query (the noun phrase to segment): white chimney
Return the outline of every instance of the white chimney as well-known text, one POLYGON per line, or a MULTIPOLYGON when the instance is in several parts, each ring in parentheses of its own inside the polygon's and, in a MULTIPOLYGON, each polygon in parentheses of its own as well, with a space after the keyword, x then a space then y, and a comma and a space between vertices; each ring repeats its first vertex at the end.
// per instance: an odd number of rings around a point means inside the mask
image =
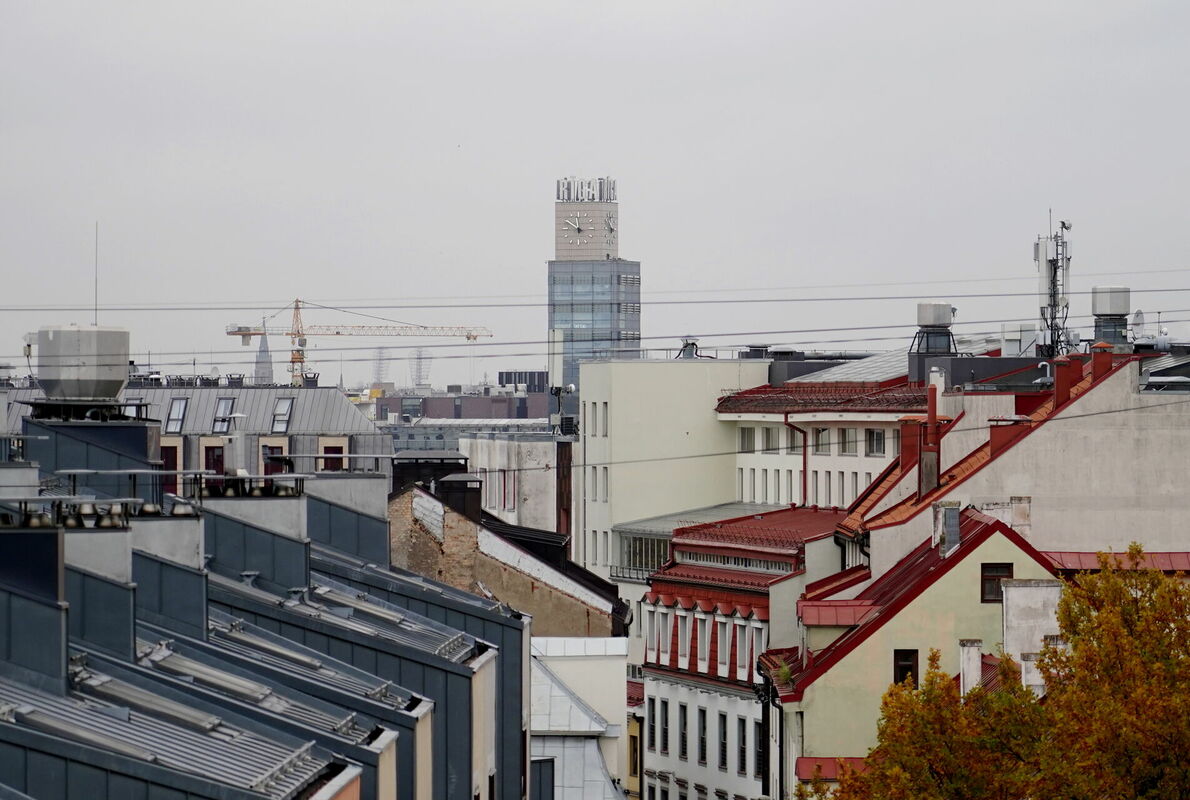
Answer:
POLYGON ((982 681, 982 647, 983 643, 981 639, 963 639, 959 641, 960 651, 960 692, 964 696, 973 688, 980 685, 982 681))

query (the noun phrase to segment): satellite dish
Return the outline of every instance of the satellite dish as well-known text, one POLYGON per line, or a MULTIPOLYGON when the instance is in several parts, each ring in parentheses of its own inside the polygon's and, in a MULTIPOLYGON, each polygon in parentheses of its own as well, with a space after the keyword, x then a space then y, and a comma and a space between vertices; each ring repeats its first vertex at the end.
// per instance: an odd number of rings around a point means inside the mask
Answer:
POLYGON ((1143 338, 1145 335, 1145 318, 1143 310, 1137 310, 1133 316, 1132 323, 1133 333, 1135 338, 1143 338))
POLYGON ((216 366, 212 366, 208 374, 211 379, 215 379, 217 380, 220 376, 220 369, 216 366))

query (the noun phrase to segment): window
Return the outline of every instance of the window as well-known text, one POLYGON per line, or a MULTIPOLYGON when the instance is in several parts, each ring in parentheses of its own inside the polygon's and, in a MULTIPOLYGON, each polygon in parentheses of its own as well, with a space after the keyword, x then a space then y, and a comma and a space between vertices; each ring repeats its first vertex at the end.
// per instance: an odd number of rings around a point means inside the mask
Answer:
POLYGON ((656 646, 656 637, 657 631, 656 618, 656 614, 654 610, 650 608, 647 612, 645 617, 646 623, 646 648, 652 651, 656 646))
POLYGON ((748 488, 749 496, 748 498, 749 502, 754 502, 756 493, 755 490, 756 471, 754 467, 749 469, 748 488))
POLYGON ((639 773, 639 739, 637 735, 630 735, 628 752, 629 754, 629 773, 630 777, 637 777, 639 773))
POLYGON ((768 469, 761 469, 761 495, 760 502, 764 503, 768 503, 768 469))
POLYGON ((841 428, 839 432, 840 450, 840 455, 858 455, 857 428, 841 428))
POLYGON ((660 660, 668 665, 672 631, 670 624, 670 614, 667 610, 659 613, 660 633, 659 640, 660 660))
POLYGON ((825 492, 825 505, 828 506, 832 505, 832 484, 830 471, 825 471, 823 475, 824 480, 823 480, 825 492))
POLYGON ((603 554, 603 562, 606 567, 610 562, 609 539, 609 532, 604 530, 602 534, 603 554))
POLYGON ((598 501, 598 468, 594 466, 590 466, 590 475, 589 494, 592 502, 598 501))
POLYGON ((652 785, 647 786, 647 796, 648 800, 656 800, 656 787, 652 785))
POLYGON ((744 475, 743 468, 737 468, 737 500, 744 502, 744 475))
POLYGON ((683 615, 678 617, 679 655, 679 657, 684 659, 688 657, 689 651, 689 635, 690 629, 689 624, 690 620, 689 616, 683 615))
POLYGON ((279 397, 276 401, 273 411, 272 419, 271 432, 283 434, 287 432, 293 405, 293 397, 279 397))
POLYGON ((649 751, 656 751, 656 704, 654 698, 647 698, 647 745, 649 751))
POLYGON ((872 473, 868 472, 864 472, 864 480, 865 488, 872 484, 872 473))
POLYGON ((866 447, 865 452, 867 456, 885 456, 885 431, 878 429, 865 429, 866 447))
POLYGON ((789 428, 786 453, 791 454, 801 454, 804 444, 804 436, 800 431, 789 428))
POLYGON ((698 710, 698 760, 700 764, 706 764, 707 756, 707 712, 705 708, 700 707, 698 710))
POLYGON ((755 449, 755 429, 750 427, 741 427, 739 430, 739 453, 752 453, 755 449))
MULTIPOLYGON (((178 470, 178 458, 179 448, 176 446, 162 446, 160 449, 161 453, 162 467, 163 472, 172 472, 178 470)), ((178 475, 163 475, 161 484, 163 493, 177 494, 178 486, 178 475)))
POLYGON ((215 412, 212 428, 213 433, 220 434, 225 434, 229 432, 231 423, 231 417, 234 405, 235 398, 217 398, 215 412))
POLYGON ((737 718, 737 772, 744 776, 747 772, 748 753, 747 744, 747 734, 748 722, 746 718, 742 716, 737 718))
POLYGON ((766 759, 766 742, 763 733, 763 727, 760 721, 754 722, 754 752, 755 756, 754 773, 755 777, 762 777, 764 772, 764 766, 766 759))
POLYGON ((705 618, 698 618, 697 623, 698 647, 698 661, 705 663, 709 656, 709 620, 705 618))
POLYGON ((814 469, 811 474, 813 504, 817 505, 819 502, 819 488, 818 471, 814 469))
MULTIPOLYGON (((324 471, 342 471, 344 460, 340 457, 327 457, 322 460, 324 471)), ((323 456, 341 456, 343 453, 343 448, 340 444, 339 446, 323 446, 323 456)))
POLYGON ((687 705, 681 702, 678 707, 678 750, 679 758, 684 760, 688 758, 687 743, 687 705))
POLYGON ((608 437, 609 417, 608 402, 602 402, 602 414, 601 421, 602 437, 608 437))
POLYGON ((859 493, 858 474, 857 472, 851 472, 851 483, 852 495, 853 499, 858 498, 859 493))
POLYGON ((727 713, 720 712, 718 716, 719 727, 718 734, 718 766, 720 770, 726 770, 728 757, 727 734, 727 713))
POLYGON ((743 625, 735 625, 736 633, 737 668, 742 671, 747 669, 748 662, 748 657, 749 643, 747 633, 747 627, 743 625))
POLYGON ((1002 579, 1011 579, 1013 575, 1013 563, 983 563, 981 567, 981 601, 985 603, 999 603, 1003 601, 1002 579))
POLYGON ((845 492, 845 474, 840 470, 837 474, 838 494, 838 501, 839 505, 845 505, 846 501, 845 492))
POLYGON ((660 752, 665 753, 669 753, 669 720, 668 716, 669 706, 669 701, 666 699, 661 699, 660 704, 660 712, 661 716, 660 725, 660 752))
POLYGON ((730 641, 728 637, 728 623, 725 621, 717 621, 717 658, 720 671, 726 671, 730 652, 730 641))
POLYGON ((503 502, 503 508, 506 510, 515 510, 516 506, 516 470, 501 470, 501 482, 503 502))
POLYGON ((918 684, 917 678, 918 650, 914 649, 894 650, 894 667, 893 682, 900 684, 907 678, 912 678, 912 687, 917 688, 918 684))
POLYGON ((590 558, 590 563, 595 565, 598 561, 598 531, 590 531, 590 547, 591 551, 590 558))
POLYGON ((609 492, 609 482, 608 467, 605 466, 601 468, 602 472, 602 477, 603 489, 602 498, 603 502, 608 502, 609 492))
POLYGON ((173 398, 170 403, 165 425, 165 433, 170 434, 176 434, 181 432, 188 402, 188 398, 173 398))
POLYGON ((820 455, 828 455, 831 453, 830 440, 830 432, 828 428, 815 428, 813 431, 813 453, 820 455))
POLYGON ((766 427, 762 429, 763 435, 763 452, 769 454, 775 454, 779 453, 780 447, 780 428, 766 427))
POLYGON ((280 457, 284 456, 283 448, 279 446, 261 445, 261 452, 264 475, 271 475, 285 472, 285 464, 280 457))

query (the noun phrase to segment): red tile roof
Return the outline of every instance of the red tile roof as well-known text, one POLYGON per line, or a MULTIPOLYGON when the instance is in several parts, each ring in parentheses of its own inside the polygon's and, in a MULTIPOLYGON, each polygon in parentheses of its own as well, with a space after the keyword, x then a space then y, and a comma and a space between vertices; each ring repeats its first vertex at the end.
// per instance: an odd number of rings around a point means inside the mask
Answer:
POLYGON ((797 604, 798 612, 803 624, 807 626, 853 626, 859 624, 878 609, 871 600, 829 600, 819 601, 799 600, 797 604))
POLYGON ((630 707, 635 707, 643 705, 645 696, 644 683, 641 681, 628 680, 627 683, 627 705, 630 707))
POLYGON ((796 761, 795 771, 798 779, 804 781, 811 781, 817 772, 822 780, 833 781, 838 780, 839 770, 839 762, 843 762, 846 768, 861 772, 866 771, 867 767, 863 757, 798 757, 796 761))
POLYGON ((860 564, 810 583, 806 585, 803 595, 806 600, 815 600, 824 599, 842 590, 866 581, 871 578, 871 572, 868 566, 860 564))
POLYGON ((814 507, 793 507, 748 516, 674 529, 673 548, 679 551, 683 545, 705 544, 715 546, 734 546, 745 549, 752 548, 792 551, 805 542, 832 535, 839 523, 845 519, 846 513, 840 510, 814 507))
MULTIPOLYGON (((981 654, 981 676, 978 686, 989 692, 997 692, 1004 688, 999 669, 1000 658, 989 654, 981 654)), ((956 686, 961 686, 961 675, 955 675, 953 680, 956 686)))
MULTIPOLYGON (((1099 567, 1098 554, 1094 552, 1051 552, 1042 553, 1050 559, 1058 570, 1067 571, 1097 571, 1099 567)), ((1145 552, 1140 567, 1157 569, 1166 572, 1190 572, 1190 552, 1145 552)), ((1127 569, 1131 566, 1125 554, 1114 554, 1117 568, 1127 569)))
POLYGON ((766 384, 729 395, 719 400, 715 411, 726 413, 757 413, 780 414, 787 412, 829 411, 907 413, 926 411, 926 389, 922 386, 908 386, 903 377, 898 385, 891 386, 867 382, 807 382, 789 383, 776 387, 766 384))
POLYGON ((857 600, 870 602, 871 610, 860 618, 855 626, 820 651, 808 654, 803 667, 794 677, 791 691, 782 693, 782 699, 799 700, 807 687, 865 640, 995 533, 1001 534, 1052 574, 1056 573, 1053 564, 1009 526, 973 508, 967 508, 960 513, 960 544, 946 556, 927 539, 908 555, 866 588, 853 600, 814 600, 815 608, 837 605, 846 608, 854 607, 857 600))
MULTIPOLYGON (((669 565, 652 574, 650 581, 651 585, 661 590, 663 599, 667 596, 664 592, 673 587, 659 584, 695 584, 714 587, 719 586, 759 591, 766 591, 771 582, 785 576, 780 574, 720 568, 683 563, 669 565)), ((671 600, 665 605, 673 605, 671 600)))

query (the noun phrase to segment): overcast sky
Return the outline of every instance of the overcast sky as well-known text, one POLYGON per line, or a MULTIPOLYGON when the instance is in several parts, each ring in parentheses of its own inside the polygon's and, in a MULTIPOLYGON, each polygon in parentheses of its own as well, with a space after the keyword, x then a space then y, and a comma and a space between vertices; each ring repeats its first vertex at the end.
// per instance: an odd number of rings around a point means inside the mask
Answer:
MULTIPOLYGON (((1118 282, 1145 289, 1190 289, 1187 229, 1190 3, 660 2, 44 3, 0 3, 0 260, 3 307, 78 306, 78 312, 0 310, 0 361, 19 361, 23 333, 44 324, 91 321, 94 224, 100 224, 100 323, 130 327, 134 351, 152 350, 161 371, 250 371, 253 352, 222 332, 299 297, 330 305, 544 302, 556 177, 611 175, 619 181, 622 257, 641 260, 644 300, 904 296, 953 300, 960 322, 1035 316, 1033 297, 959 298, 959 294, 1033 291, 1032 240, 1047 227, 1047 208, 1072 221, 1073 289, 1118 282), (203 311, 107 311, 104 305, 222 307, 203 311)), ((705 334, 704 344, 833 340, 839 333, 748 334, 914 322, 915 299, 880 301, 644 306, 645 343, 668 346, 682 333, 705 334)), ((460 347, 446 340, 391 340, 392 345, 446 343, 432 369, 434 383, 481 378, 506 367, 544 368, 545 308, 370 309, 367 313, 420 323, 486 325, 504 347, 460 347), (532 356, 487 358, 500 350, 532 356)), ((376 339, 309 340, 316 369, 337 381, 341 357, 349 384, 371 379, 376 339)), ((1190 291, 1134 294, 1132 306, 1180 320, 1190 320, 1190 291)), ((310 310, 306 322, 369 322, 362 318, 310 310)), ((1075 294, 1071 315, 1089 314, 1089 298, 1075 294)), ((389 378, 407 380, 406 362, 395 360, 389 378)), ((887 340, 850 343, 851 348, 891 347, 887 340)), ((908 337, 899 329, 850 335, 908 337)))

